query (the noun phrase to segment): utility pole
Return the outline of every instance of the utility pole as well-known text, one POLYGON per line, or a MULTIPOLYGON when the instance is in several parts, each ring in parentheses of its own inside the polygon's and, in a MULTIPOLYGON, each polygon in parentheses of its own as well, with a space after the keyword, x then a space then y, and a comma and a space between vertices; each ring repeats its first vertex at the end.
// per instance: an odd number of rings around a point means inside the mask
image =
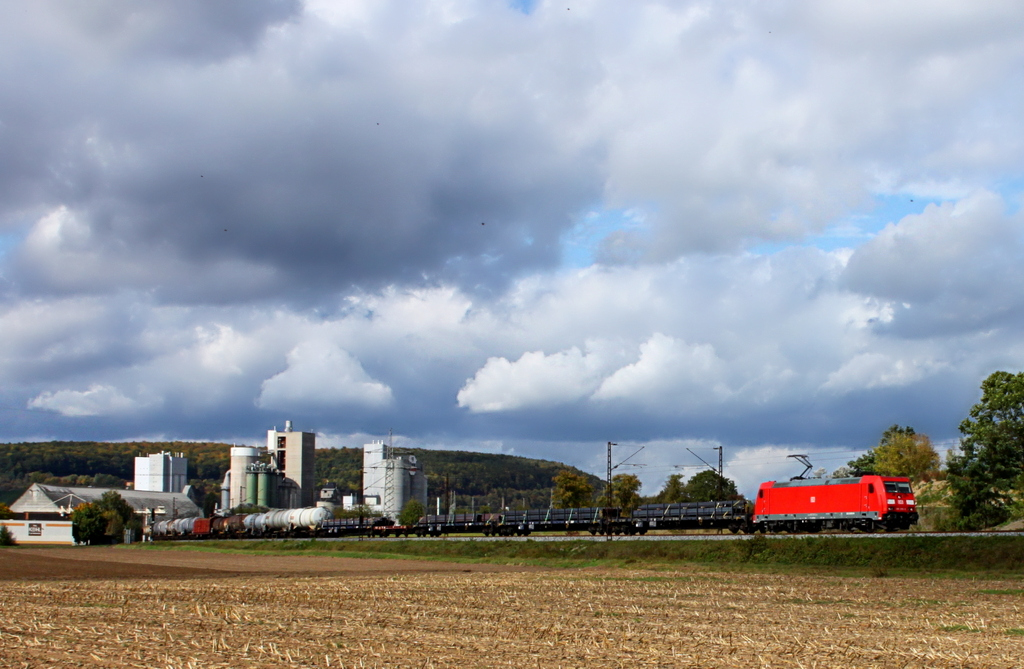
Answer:
POLYGON ((612 447, 618 445, 618 444, 609 441, 607 444, 607 464, 606 487, 606 507, 613 507, 612 478, 612 472, 613 468, 612 461, 612 447))
POLYGON ((451 497, 451 491, 449 485, 449 476, 446 472, 444 482, 444 494, 445 514, 450 518, 452 512, 451 497))
POLYGON ((686 449, 693 455, 699 459, 706 466, 713 471, 717 471, 718 477, 717 486, 717 495, 720 500, 723 495, 724 470, 723 467, 723 446, 716 447, 709 447, 713 450, 717 450, 719 457, 717 470, 710 464, 689 448, 686 449))
POLYGON ((724 478, 723 469, 723 446, 717 446, 718 454, 718 497, 720 501, 723 496, 723 482, 724 478))

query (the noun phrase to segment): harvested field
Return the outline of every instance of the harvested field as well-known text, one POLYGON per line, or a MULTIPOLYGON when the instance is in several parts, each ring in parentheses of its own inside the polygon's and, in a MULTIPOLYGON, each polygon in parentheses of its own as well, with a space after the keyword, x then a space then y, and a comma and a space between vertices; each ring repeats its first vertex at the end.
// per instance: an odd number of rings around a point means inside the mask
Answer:
MULTIPOLYGON (((406 562, 369 560, 362 570, 298 575, 257 569, 225 571, 227 577, 157 578, 13 581, 0 582, 0 664, 7 666, 198 667, 288 666, 305 667, 839 667, 1020 667, 1024 650, 1024 590, 1020 581, 907 578, 864 578, 723 573, 687 568, 670 571, 603 569, 463 572, 481 565, 432 564, 434 571, 388 573, 406 562)), ((121 554, 151 555, 141 551, 114 551, 121 554)), ((195 555, 216 565, 213 555, 195 555)))
POLYGON ((454 571, 465 572, 481 571, 485 572, 530 569, 486 564, 469 565, 421 560, 360 559, 296 555, 243 555, 213 552, 155 551, 109 547, 90 547, 86 548, 22 548, 0 552, 0 580, 81 579, 116 579, 251 576, 254 572, 272 577, 284 575, 332 575, 417 573, 454 571))

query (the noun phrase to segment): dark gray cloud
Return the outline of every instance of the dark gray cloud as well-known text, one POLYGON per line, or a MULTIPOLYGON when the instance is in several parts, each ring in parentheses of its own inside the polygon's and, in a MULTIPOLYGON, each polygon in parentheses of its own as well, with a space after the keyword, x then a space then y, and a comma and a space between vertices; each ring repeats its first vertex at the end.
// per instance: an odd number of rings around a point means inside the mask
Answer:
MULTIPOLYGON (((7 225, 24 224, 24 214, 65 206, 77 232, 39 240, 35 253, 25 253, 9 277, 27 294, 100 292, 126 286, 154 291, 169 301, 213 301, 328 292, 353 286, 446 279, 469 285, 502 283, 526 269, 550 266, 559 259, 558 239, 578 209, 599 197, 599 151, 561 138, 564 126, 539 116, 525 72, 511 71, 495 87, 488 74, 508 53, 483 53, 484 63, 470 64, 466 38, 473 28, 451 29, 452 46, 424 54, 402 41, 369 43, 355 30, 320 36, 315 26, 282 28, 277 36, 257 39, 270 24, 288 17, 287 6, 274 4, 239 24, 215 11, 200 17, 167 9, 110 23, 81 9, 72 15, 85 43, 54 44, 46 83, 38 88, 21 74, 0 101, 9 155, 22 157, 10 166, 6 204, 7 225), (161 52, 168 60, 143 67, 119 46, 126 41, 163 49, 135 33, 178 34, 175 21, 193 27, 161 52), (183 57, 204 52, 205 44, 235 46, 213 63, 183 57), (239 32, 217 39, 218 31, 228 25, 239 32), (224 276, 252 274, 252 281, 224 276)), ((26 39, 8 50, 12 61, 27 64, 40 56, 26 39)))

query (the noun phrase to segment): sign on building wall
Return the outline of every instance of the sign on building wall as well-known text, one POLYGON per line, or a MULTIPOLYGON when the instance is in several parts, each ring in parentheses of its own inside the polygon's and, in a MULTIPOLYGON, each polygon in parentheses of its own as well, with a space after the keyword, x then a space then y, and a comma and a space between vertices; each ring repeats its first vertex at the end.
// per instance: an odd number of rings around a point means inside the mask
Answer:
POLYGON ((0 520, 0 525, 6 526, 18 544, 29 545, 74 545, 72 530, 72 523, 68 521, 34 521, 12 520, 0 520))

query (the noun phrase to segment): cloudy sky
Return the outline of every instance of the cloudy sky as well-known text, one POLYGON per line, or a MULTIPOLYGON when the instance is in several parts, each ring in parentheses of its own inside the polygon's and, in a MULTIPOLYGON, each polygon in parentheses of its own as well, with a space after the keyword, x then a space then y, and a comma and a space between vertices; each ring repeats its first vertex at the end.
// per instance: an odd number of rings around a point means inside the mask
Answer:
POLYGON ((817 466, 834 469, 873 444, 889 424, 909 425, 948 446, 989 372, 1024 369, 1024 12, 1018 2, 693 2, 325 1, 35 2, 1 1, 0 21, 0 439, 210 439, 252 443, 287 419, 319 434, 320 445, 356 446, 394 430, 396 443, 556 458, 602 474, 605 441, 617 441, 616 461, 633 453, 648 494, 674 471, 691 474, 723 446, 727 472, 748 493, 761 480, 800 473, 787 454, 808 452, 817 466))

